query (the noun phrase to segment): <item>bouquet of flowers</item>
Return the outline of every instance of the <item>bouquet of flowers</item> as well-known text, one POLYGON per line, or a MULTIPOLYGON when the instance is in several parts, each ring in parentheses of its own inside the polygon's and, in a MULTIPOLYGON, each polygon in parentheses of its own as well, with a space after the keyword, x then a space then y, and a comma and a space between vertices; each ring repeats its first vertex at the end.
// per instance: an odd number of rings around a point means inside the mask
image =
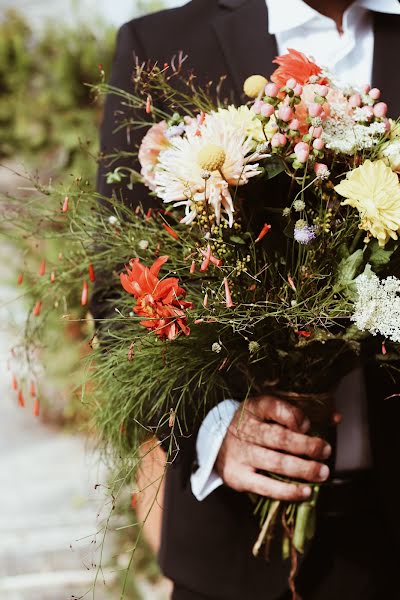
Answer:
MULTIPOLYGON (((276 59, 277 67, 269 81, 263 75, 253 75, 244 82, 244 92, 251 101, 239 106, 212 100, 210 91, 196 89, 192 79, 182 83, 184 89, 176 92, 173 81, 181 76, 181 65, 139 65, 135 75, 136 95, 113 89, 128 105, 154 119, 138 150, 141 173, 130 167, 118 167, 108 173, 108 182, 144 183, 160 201, 160 209, 131 209, 114 199, 94 209, 97 198, 80 183, 58 217, 69 220, 68 242, 75 251, 64 254, 64 268, 51 287, 46 284, 39 301, 50 308, 65 290, 67 282, 88 268, 91 281, 106 271, 114 274, 97 282, 99 287, 120 287, 120 293, 109 301, 112 310, 102 319, 100 341, 90 372, 99 399, 95 408, 106 442, 131 454, 150 433, 169 439, 171 453, 181 432, 194 432, 194 423, 223 398, 246 399, 256 394, 271 393, 301 407, 311 421, 314 434, 324 435, 331 422, 334 389, 340 379, 360 362, 377 361, 396 370, 400 346, 400 272, 398 234, 400 230, 400 127, 387 117, 387 107, 376 88, 343 86, 334 77, 295 49, 276 59), (158 95, 163 102, 162 110, 154 99, 158 95)), ((255 509, 260 519, 261 533, 253 552, 280 534, 285 556, 303 552, 306 541, 312 537, 319 486, 314 485, 310 501, 294 503, 255 498, 255 509)), ((84 279, 82 301, 86 305, 88 284, 84 279)))

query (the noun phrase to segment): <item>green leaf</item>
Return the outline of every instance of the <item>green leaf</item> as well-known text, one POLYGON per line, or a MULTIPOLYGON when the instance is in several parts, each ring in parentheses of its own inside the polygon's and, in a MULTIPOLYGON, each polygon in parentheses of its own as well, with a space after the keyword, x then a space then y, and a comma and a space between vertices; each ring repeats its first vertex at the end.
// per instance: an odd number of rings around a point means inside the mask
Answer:
POLYGON ((244 245, 246 244, 246 241, 242 238, 236 235, 233 235, 229 238, 232 243, 234 243, 244 245))
POLYGON ((374 269, 378 270, 390 262, 391 257, 396 248, 388 249, 380 247, 377 240, 374 240, 369 243, 368 249, 370 252, 369 258, 369 262, 374 269))
POLYGON ((265 169, 265 173, 268 179, 272 179, 273 178, 285 170, 285 165, 282 159, 276 156, 272 156, 266 160, 264 167, 265 169))
POLYGON ((109 172, 107 174, 106 180, 108 184, 118 183, 122 181, 122 178, 126 176, 125 175, 119 171, 115 170, 117 171, 109 172))
POLYGON ((364 261, 364 256, 363 251, 359 249, 349 256, 342 259, 338 266, 335 289, 340 290, 346 291, 360 272, 364 261))

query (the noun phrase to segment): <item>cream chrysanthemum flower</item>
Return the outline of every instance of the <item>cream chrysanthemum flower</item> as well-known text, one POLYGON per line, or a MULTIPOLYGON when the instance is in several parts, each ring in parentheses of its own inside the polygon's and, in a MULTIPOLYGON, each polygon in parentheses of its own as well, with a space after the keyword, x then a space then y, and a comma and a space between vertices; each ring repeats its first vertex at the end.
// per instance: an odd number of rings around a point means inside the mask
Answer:
POLYGON ((334 188, 338 193, 347 199, 341 203, 345 205, 350 205, 359 211, 361 220, 360 228, 368 232, 372 237, 376 238, 382 248, 390 238, 397 240, 400 229, 400 184, 397 175, 381 160, 373 161, 367 160, 364 164, 348 173, 346 178, 334 188))
POLYGON ((246 105, 242 105, 238 107, 231 105, 226 108, 221 108, 206 117, 206 123, 208 122, 209 126, 215 125, 218 120, 217 126, 220 127, 222 126, 237 129, 243 130, 246 136, 253 138, 255 146, 260 143, 264 142, 265 138, 263 134, 262 123, 257 117, 254 111, 246 105))
POLYGON ((383 159, 388 166, 394 171, 400 174, 400 122, 389 119, 388 122, 390 128, 389 131, 389 140, 380 145, 379 149, 378 158, 383 159))
POLYGON ((212 208, 218 224, 223 214, 231 227, 233 223, 234 206, 229 186, 234 187, 244 185, 253 177, 260 173, 259 165, 249 162, 253 151, 254 143, 248 132, 244 123, 237 128, 234 118, 226 115, 226 111, 218 111, 207 116, 200 130, 200 136, 196 132, 188 131, 185 136, 172 139, 170 147, 161 153, 155 173, 155 193, 166 203, 174 203, 174 206, 185 206, 185 216, 181 221, 189 225, 197 216, 196 204, 207 202, 212 208), (206 178, 199 156, 206 146, 219 147, 225 154, 225 160, 220 170, 208 173, 206 178))

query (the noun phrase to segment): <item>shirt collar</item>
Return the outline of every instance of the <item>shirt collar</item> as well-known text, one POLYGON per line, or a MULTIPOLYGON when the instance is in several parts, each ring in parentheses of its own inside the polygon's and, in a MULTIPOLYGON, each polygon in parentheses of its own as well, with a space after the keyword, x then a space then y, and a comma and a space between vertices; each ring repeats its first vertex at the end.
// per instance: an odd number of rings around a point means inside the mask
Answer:
MULTIPOLYGON (((290 30, 310 22, 315 19, 323 20, 329 22, 332 20, 322 15, 302 0, 266 0, 268 8, 269 24, 269 34, 275 34, 281 32, 290 30)), ((356 7, 377 12, 393 14, 400 14, 400 3, 396 0, 381 0, 377 3, 376 0, 355 0, 346 12, 351 11, 356 7)))

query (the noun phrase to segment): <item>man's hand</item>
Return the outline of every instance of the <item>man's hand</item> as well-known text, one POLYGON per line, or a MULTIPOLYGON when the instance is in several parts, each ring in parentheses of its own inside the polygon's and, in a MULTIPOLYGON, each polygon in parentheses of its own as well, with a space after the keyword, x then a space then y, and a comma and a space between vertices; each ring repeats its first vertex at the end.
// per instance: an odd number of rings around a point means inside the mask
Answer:
POLYGON ((300 501, 310 496, 311 486, 286 483, 259 473, 259 469, 294 479, 315 482, 323 482, 329 477, 329 467, 319 461, 327 459, 331 453, 331 446, 322 439, 306 435, 311 423, 301 410, 287 402, 272 396, 261 396, 246 401, 238 408, 226 435, 216 461, 216 470, 227 485, 235 490, 250 492, 280 500, 300 501))

